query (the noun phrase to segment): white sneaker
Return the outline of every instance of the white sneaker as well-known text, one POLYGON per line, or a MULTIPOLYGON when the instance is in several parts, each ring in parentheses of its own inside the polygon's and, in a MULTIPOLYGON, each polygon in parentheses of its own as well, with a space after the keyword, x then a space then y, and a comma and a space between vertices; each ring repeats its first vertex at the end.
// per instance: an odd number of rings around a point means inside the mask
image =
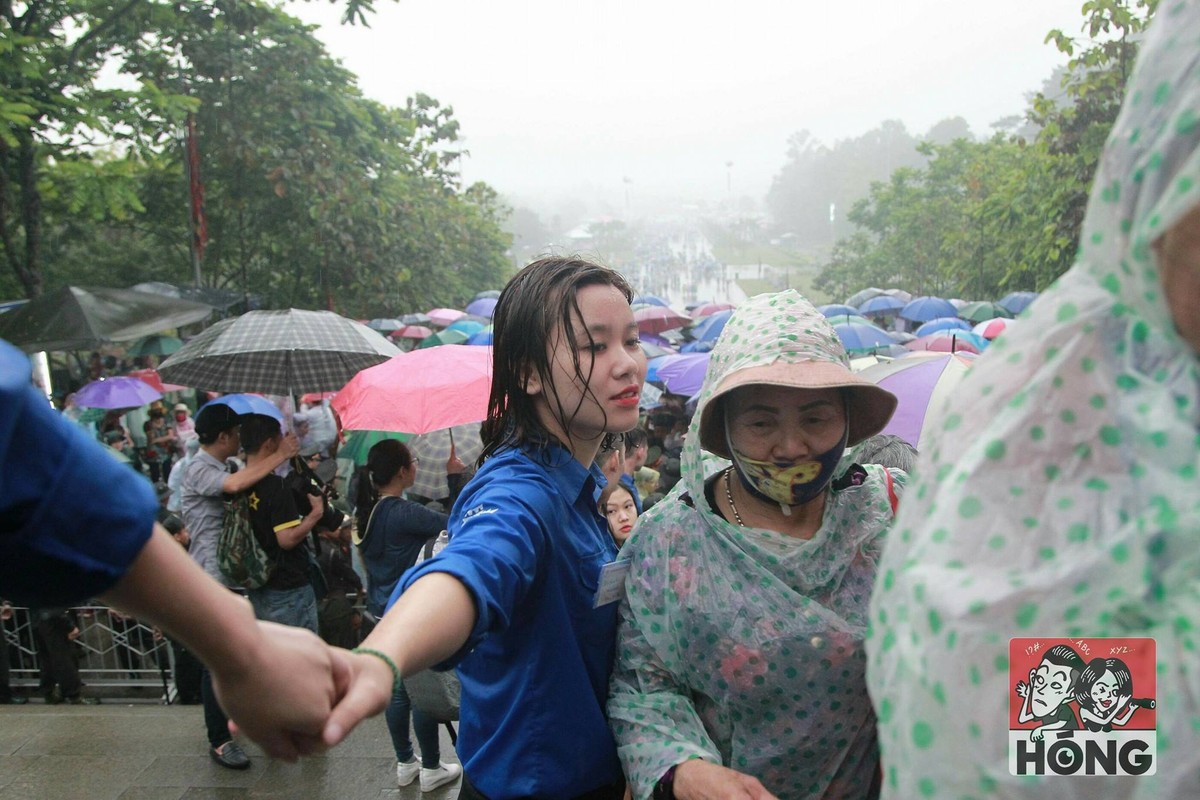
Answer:
POLYGON ((414 756, 413 760, 406 762, 398 762, 396 767, 398 785, 402 787, 409 785, 417 778, 419 774, 425 771, 421 767, 421 763, 419 759, 414 756))
POLYGON ((462 767, 457 764, 439 763, 439 767, 432 769, 420 768, 420 786, 422 792, 428 792, 439 787, 456 781, 462 775, 462 767))

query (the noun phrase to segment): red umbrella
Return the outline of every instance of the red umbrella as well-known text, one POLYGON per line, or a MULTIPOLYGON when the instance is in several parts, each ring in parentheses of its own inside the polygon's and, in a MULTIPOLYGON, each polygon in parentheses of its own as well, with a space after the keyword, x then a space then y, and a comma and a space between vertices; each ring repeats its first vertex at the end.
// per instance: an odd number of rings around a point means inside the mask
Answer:
POLYGON ((359 371, 334 397, 332 404, 346 430, 396 431, 418 434, 483 420, 486 416, 491 383, 492 350, 490 346, 469 347, 443 345, 396 355, 385 363, 359 371))
POLYGON ((320 392, 306 393, 301 396, 300 401, 303 404, 313 404, 320 403, 326 399, 330 399, 337 393, 330 391, 328 392, 320 392))
POLYGON ((172 392, 185 390, 187 387, 175 384, 168 383, 164 383, 156 371, 150 367, 145 369, 133 370, 127 373, 128 376, 136 378, 142 381, 162 393, 172 392))
POLYGON ((957 332, 939 331, 939 332, 918 338, 904 345, 906 349, 917 351, 928 351, 953 353, 964 352, 978 354, 982 348, 969 339, 973 335, 968 332, 957 332))
POLYGON ((633 312, 639 330, 645 333, 659 333, 663 331, 680 328, 690 323, 691 319, 668 308, 656 305, 652 305, 633 312))
POLYGON ((691 313, 694 318, 709 316, 716 313, 727 310, 731 310, 735 308, 734 304, 724 303, 705 303, 691 309, 691 313))

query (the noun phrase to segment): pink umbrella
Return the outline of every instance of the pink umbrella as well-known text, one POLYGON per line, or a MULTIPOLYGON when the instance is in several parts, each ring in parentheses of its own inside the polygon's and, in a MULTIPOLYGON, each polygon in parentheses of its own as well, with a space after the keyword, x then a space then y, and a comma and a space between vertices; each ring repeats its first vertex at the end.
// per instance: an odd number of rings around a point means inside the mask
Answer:
POLYGON ((734 309, 735 305, 727 303, 705 303, 691 309, 692 318, 698 318, 708 316, 722 311, 734 309))
POLYGON ((971 339, 975 334, 965 331, 942 331, 920 337, 902 346, 907 349, 913 351, 930 351, 948 353, 956 353, 963 352, 978 354, 983 349, 983 345, 971 339))
POLYGON ((977 334, 988 340, 993 340, 1015 323, 1013 319, 1001 317, 983 321, 974 326, 972 331, 977 334))
POLYGON ((464 311, 447 308, 435 308, 425 313, 431 323, 438 326, 445 327, 467 315, 464 311))
POLYGON ((640 332, 655 334, 663 331, 680 328, 691 322, 691 318, 678 313, 667 307, 652 305, 633 312, 640 332))
POLYGON ((334 397, 332 404, 346 430, 396 431, 418 434, 482 420, 486 417, 491 383, 492 350, 490 346, 468 347, 441 345, 394 356, 384 363, 360 371, 334 397))
POLYGON ((400 338, 423 339, 433 335, 433 331, 429 328, 421 325, 406 325, 390 334, 391 338, 400 338))
POLYGON ((896 435, 919 449, 922 435, 927 425, 937 414, 945 399, 966 374, 975 356, 962 353, 914 353, 905 357, 867 367, 858 374, 893 393, 898 399, 897 409, 882 433, 896 435))

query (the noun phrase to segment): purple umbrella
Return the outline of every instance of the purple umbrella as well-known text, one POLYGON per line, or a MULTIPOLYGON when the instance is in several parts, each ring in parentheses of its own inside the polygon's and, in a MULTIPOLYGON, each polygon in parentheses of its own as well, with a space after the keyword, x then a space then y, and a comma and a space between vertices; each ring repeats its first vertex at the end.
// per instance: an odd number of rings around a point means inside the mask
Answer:
POLYGON ((91 381, 75 393, 75 401, 77 405, 84 407, 110 409, 137 408, 162 398, 162 394, 139 378, 123 376, 91 381))
POLYGON ((699 391, 703 383, 711 353, 691 353, 663 357, 657 367, 657 380, 664 385, 669 393, 690 396, 699 391))
POLYGON ((493 315, 495 307, 498 301, 494 298, 479 298, 468 304, 465 309, 467 314, 474 316, 484 317, 490 319, 493 315))
POLYGON ((954 305, 947 300, 941 298, 929 296, 923 296, 914 299, 905 305, 900 312, 900 316, 907 320, 918 322, 924 322, 941 317, 956 317, 958 312, 954 305))

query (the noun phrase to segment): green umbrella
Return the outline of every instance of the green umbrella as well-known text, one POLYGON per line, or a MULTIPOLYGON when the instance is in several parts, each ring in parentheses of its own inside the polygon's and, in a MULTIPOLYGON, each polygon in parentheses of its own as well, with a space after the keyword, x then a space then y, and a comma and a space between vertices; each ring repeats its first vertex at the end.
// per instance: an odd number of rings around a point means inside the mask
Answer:
POLYGON ((456 329, 448 328, 440 332, 421 341, 415 349, 423 349, 440 345, 451 344, 463 344, 470 336, 462 330, 456 329))
POLYGON ((155 334, 141 339, 134 343, 127 349, 126 354, 131 357, 146 356, 160 356, 173 354, 181 348, 183 344, 182 340, 177 337, 160 334, 155 334))
POLYGON ((347 431, 345 444, 340 447, 337 453, 338 457, 352 460, 357 467, 365 464, 369 450, 378 442, 390 439, 406 442, 412 438, 412 434, 386 431, 364 430, 347 431))
POLYGON ((987 301, 979 301, 966 304, 958 310, 958 315, 961 319, 976 323, 996 318, 1012 318, 1013 314, 1000 304, 987 301))

